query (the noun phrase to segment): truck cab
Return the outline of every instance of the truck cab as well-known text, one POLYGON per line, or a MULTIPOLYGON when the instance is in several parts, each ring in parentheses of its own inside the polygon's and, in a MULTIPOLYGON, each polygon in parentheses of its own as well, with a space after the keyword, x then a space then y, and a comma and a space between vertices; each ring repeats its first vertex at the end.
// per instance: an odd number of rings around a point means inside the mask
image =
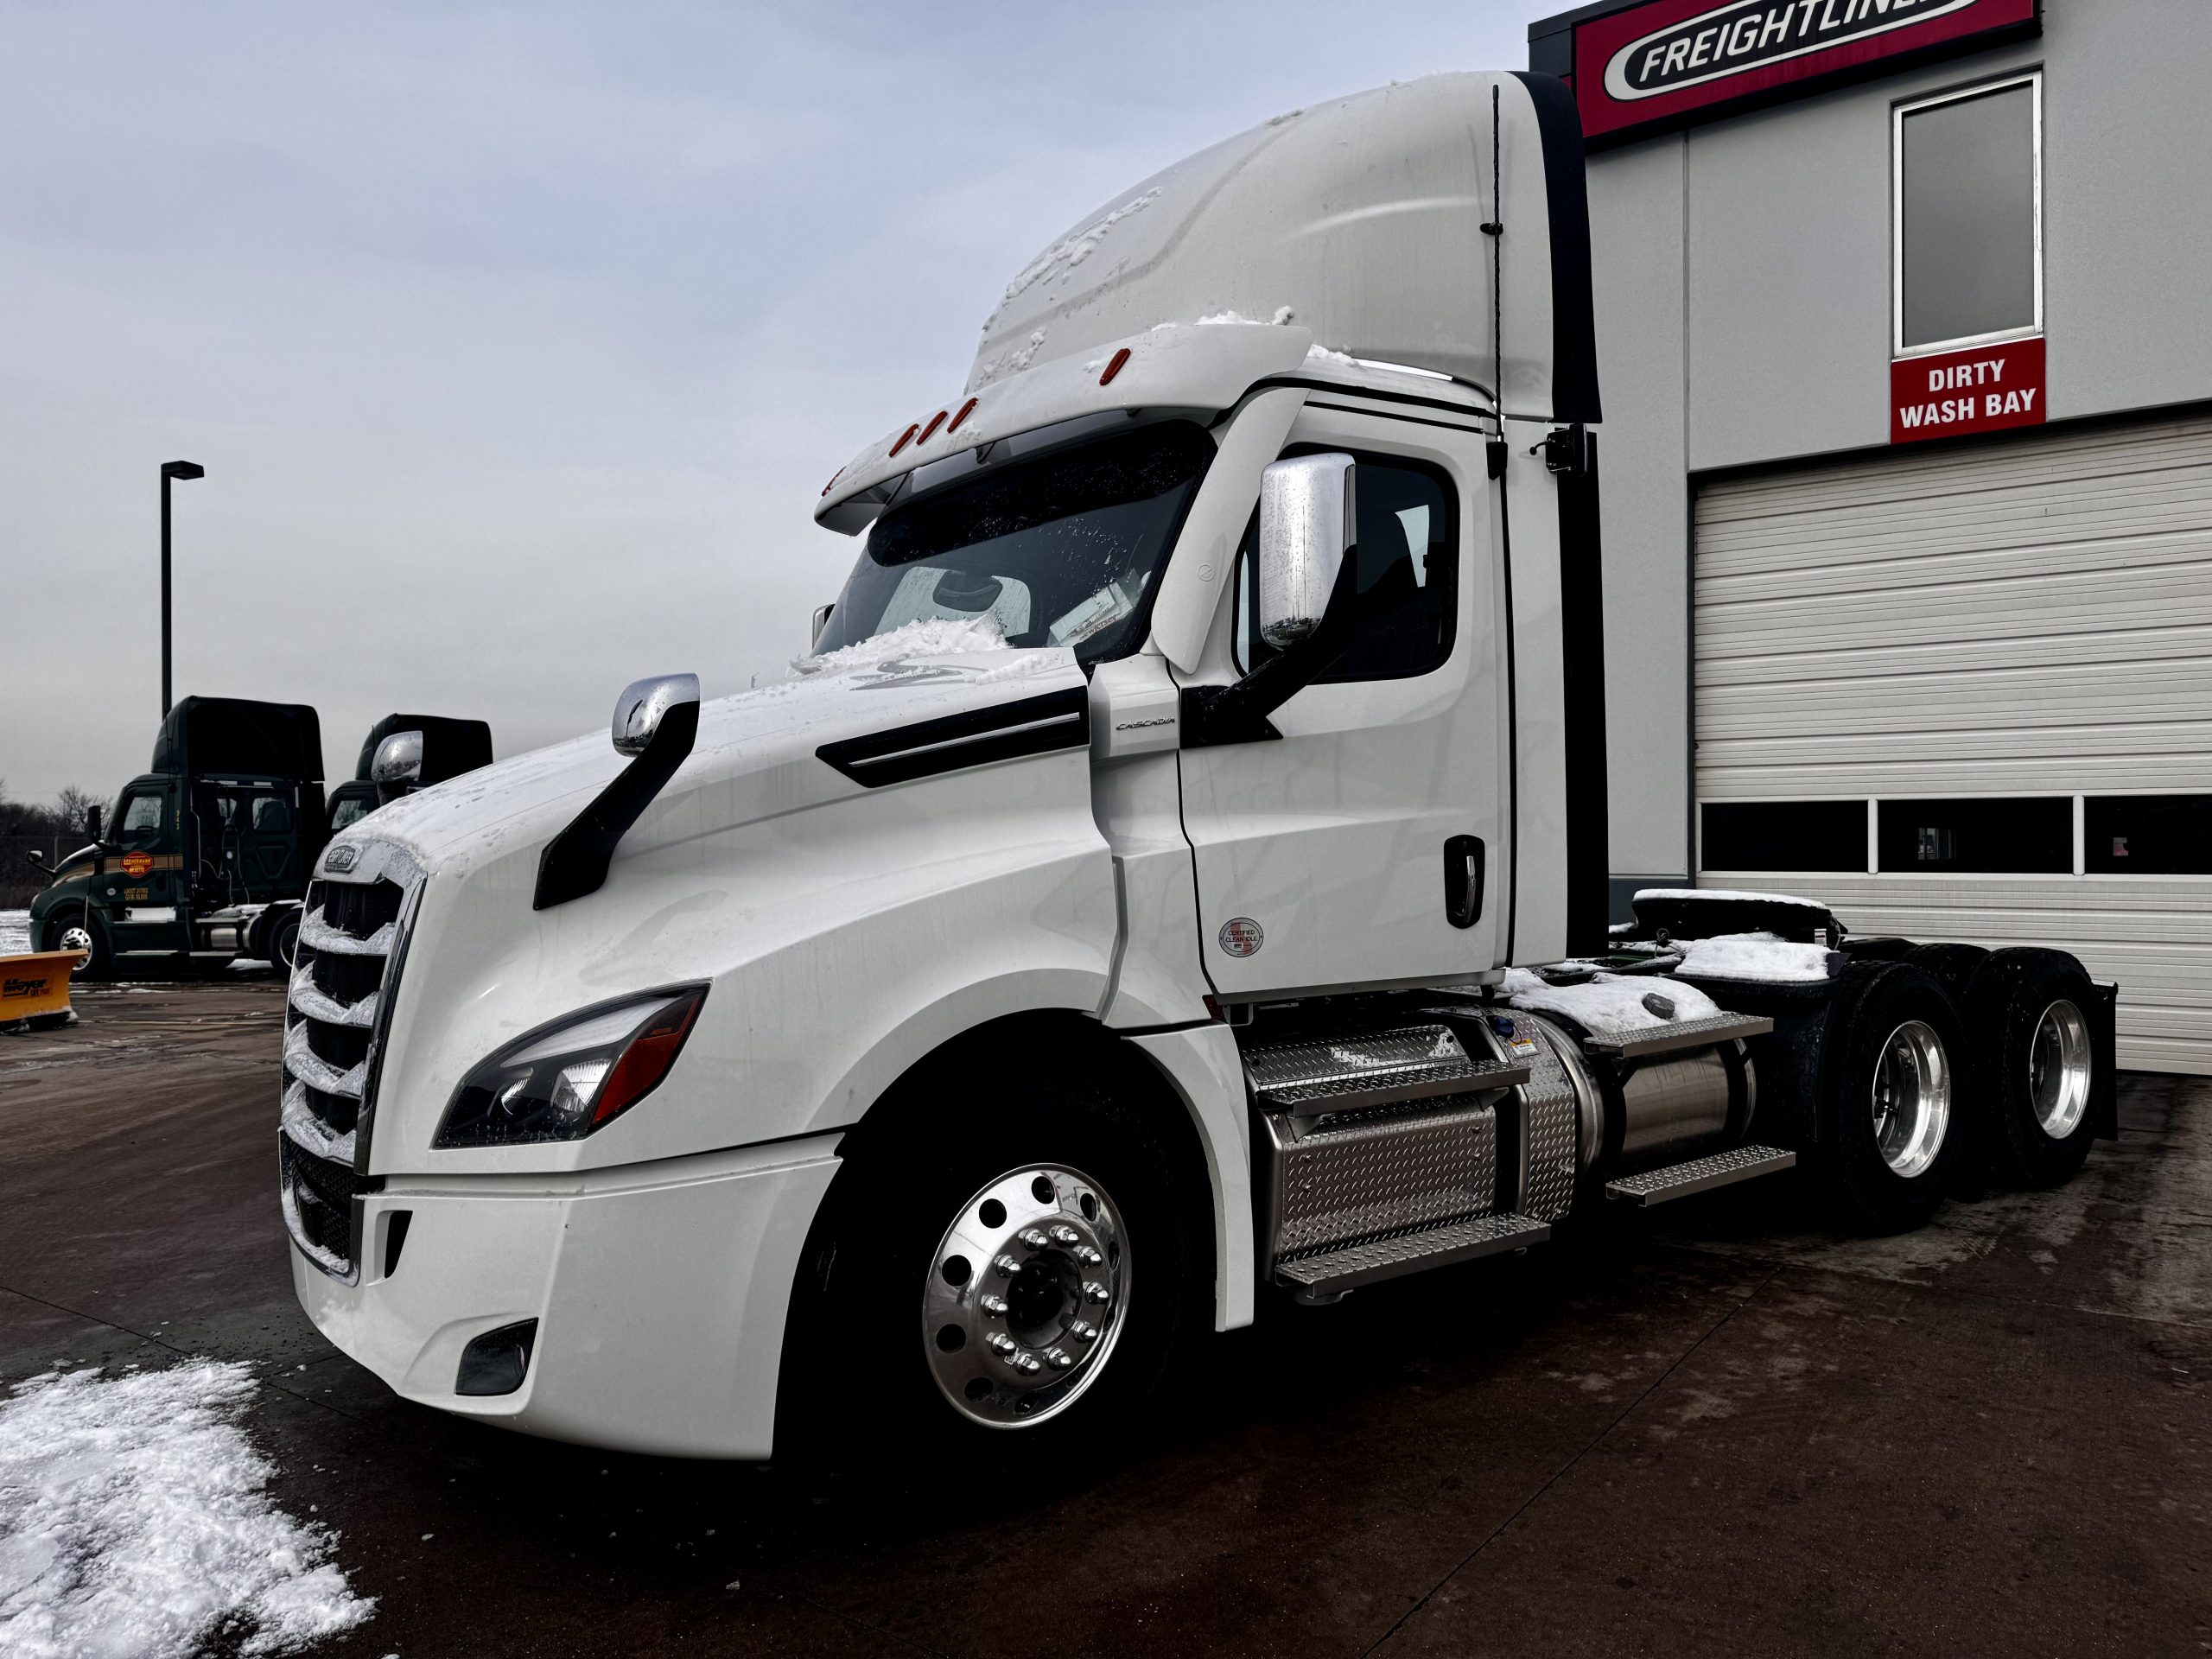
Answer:
POLYGON ((1779 895, 1653 894, 1618 931, 1609 925, 1596 359, 1580 135, 1565 88, 1542 75, 1450 74, 1300 110, 1185 160, 1083 218, 1010 282, 958 392, 895 423, 823 486, 816 518, 860 544, 791 680, 705 702, 690 673, 642 679, 617 696, 610 732, 489 766, 463 787, 396 801, 332 840, 310 888, 285 1033, 277 1179, 300 1301, 327 1336, 408 1398, 521 1431, 641 1451, 744 1459, 867 1440, 893 1451, 1051 1443, 1067 1457, 1130 1422, 1205 1332, 1542 1242, 1587 1203, 1646 1204, 1813 1163, 1855 1225, 1910 1226, 1932 1213, 1974 1128, 2008 1137, 2047 1184, 2110 1131, 2110 996, 2057 953, 1913 958, 1907 941, 1852 942, 1826 910, 1779 895))
POLYGON ((493 754, 490 727, 484 721, 395 713, 385 716, 372 727, 360 748, 354 776, 330 791, 328 819, 329 834, 338 836, 384 802, 492 764, 493 754), (380 781, 377 774, 380 755, 388 776, 380 781))
POLYGON ((126 784, 88 845, 61 860, 51 885, 33 897, 31 934, 46 949, 81 949, 88 954, 84 973, 102 977, 129 959, 222 959, 245 954, 283 947, 269 931, 304 894, 314 859, 325 841, 319 721, 312 707, 189 696, 175 704, 160 728, 149 771, 126 784))

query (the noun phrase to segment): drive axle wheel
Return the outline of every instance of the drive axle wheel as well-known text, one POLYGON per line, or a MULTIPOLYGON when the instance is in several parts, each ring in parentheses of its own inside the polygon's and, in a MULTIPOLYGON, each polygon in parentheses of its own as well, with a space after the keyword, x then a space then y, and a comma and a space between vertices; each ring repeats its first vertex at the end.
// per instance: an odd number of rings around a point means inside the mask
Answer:
POLYGON ((921 1332, 925 1360, 944 1399, 966 1419, 991 1428, 1041 1421, 1070 1407, 1104 1372, 1125 1323, 1132 1268, 1119 1212, 1098 1184, 1077 1171, 1043 1168, 1012 1171, 976 1193, 946 1227, 923 1284, 921 1332))
POLYGON ((1964 1142, 1964 1083, 1960 1068, 1966 1052, 1961 1020, 1948 988, 1928 971, 1908 963, 1854 963, 1839 988, 1828 1026, 1822 1085, 1820 1164, 1847 1223, 1866 1232, 1896 1232, 1923 1225, 1939 1205, 1964 1142))
POLYGON ((2099 1078, 2088 1014, 2094 992, 2077 961, 2062 952, 2017 947, 1995 952, 1977 973, 1969 992, 1967 1009, 1987 1125, 1986 1137, 1993 1173, 2012 1185, 2047 1189, 2067 1181, 2083 1166, 2095 1133, 2089 1109, 2099 1078))

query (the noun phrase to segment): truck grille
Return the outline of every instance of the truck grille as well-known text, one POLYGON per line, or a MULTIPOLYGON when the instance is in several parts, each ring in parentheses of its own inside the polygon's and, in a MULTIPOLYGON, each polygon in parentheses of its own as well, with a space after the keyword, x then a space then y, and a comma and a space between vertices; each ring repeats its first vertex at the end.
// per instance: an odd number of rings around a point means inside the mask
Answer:
POLYGON ((325 869, 309 886, 288 997, 281 1103, 280 1170, 285 1218, 296 1243, 324 1271, 351 1279, 354 1201, 372 1184, 363 1177, 381 1049, 422 872, 404 852, 386 843, 358 843, 354 867, 341 873, 325 869))

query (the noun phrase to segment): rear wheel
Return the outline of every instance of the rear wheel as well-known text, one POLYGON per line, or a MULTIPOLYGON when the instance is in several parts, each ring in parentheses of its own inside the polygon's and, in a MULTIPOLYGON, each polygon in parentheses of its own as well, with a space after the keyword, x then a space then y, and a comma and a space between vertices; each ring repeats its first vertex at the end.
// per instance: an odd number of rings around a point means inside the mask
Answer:
POLYGON ((276 922, 269 933, 270 959, 276 967, 289 974, 293 967, 301 927, 300 912, 293 908, 276 922))
POLYGON ((1847 1221, 1859 1230, 1878 1234, 1901 1231, 1923 1225, 1939 1205, 1964 1140, 1962 1063, 1967 1052, 1956 1005, 1941 980, 1907 963, 1858 965, 1847 974, 1830 1020, 1825 1058, 1820 1163, 1847 1221))
POLYGON ((73 970, 73 978, 83 981, 97 981, 109 979, 112 971, 112 952, 105 931, 85 906, 73 906, 56 912, 48 921, 44 949, 50 950, 82 950, 87 957, 73 970))
POLYGON ((952 1111, 930 1113, 920 1133, 880 1136, 855 1148, 809 1245, 783 1371, 779 1447, 812 1457, 833 1451, 906 1460, 1064 1446, 1090 1453, 1128 1426, 1175 1357, 1203 1328, 1211 1233, 1205 1197, 1175 1178, 1173 1155, 1147 1120, 1101 1084, 1037 1083, 1020 1102, 1000 1102, 954 1122, 952 1111), (833 1349, 868 1363, 812 1363, 833 1349))
POLYGON ((2082 1169, 2095 1133, 2089 1109, 2097 1080, 2089 1014, 2094 994, 2085 973, 2071 957, 2050 950, 2014 949, 1995 952, 1977 975, 1969 995, 1967 1014, 1987 1123, 1986 1139, 1993 1173, 2013 1185, 2043 1189, 2061 1185, 2082 1169))

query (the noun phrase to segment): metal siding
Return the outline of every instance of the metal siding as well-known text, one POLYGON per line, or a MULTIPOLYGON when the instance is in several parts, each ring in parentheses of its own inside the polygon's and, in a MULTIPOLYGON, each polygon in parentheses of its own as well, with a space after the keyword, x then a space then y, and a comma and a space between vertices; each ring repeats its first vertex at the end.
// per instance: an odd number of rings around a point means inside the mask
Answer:
MULTIPOLYGON (((1694 609, 1698 798, 1701 800, 2212 791, 2212 420, 2198 417, 2086 430, 2050 429, 1988 445, 1892 452, 1706 486, 1698 495, 1694 609)), ((1710 872, 1720 885, 1786 886, 1828 900, 1854 932, 2052 945, 2075 951, 2096 976, 2120 982, 2120 1062, 2137 1068, 2212 1073, 2212 878, 1926 874, 1756 876, 1710 872)))

